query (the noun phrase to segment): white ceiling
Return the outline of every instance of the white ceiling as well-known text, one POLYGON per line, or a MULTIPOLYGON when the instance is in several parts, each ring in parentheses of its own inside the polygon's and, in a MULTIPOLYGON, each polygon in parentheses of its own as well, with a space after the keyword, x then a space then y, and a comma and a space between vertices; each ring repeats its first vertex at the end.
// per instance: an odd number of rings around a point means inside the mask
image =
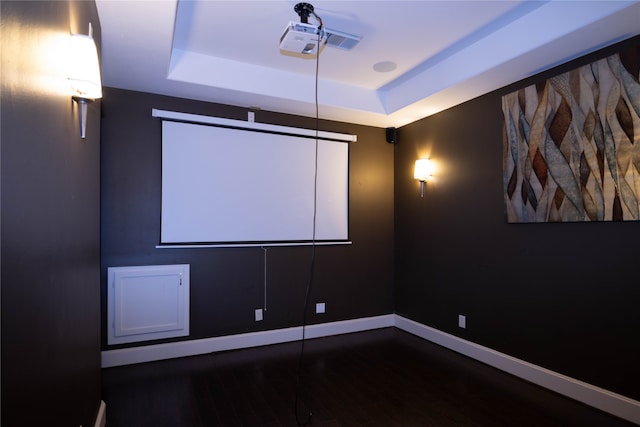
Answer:
MULTIPOLYGON (((103 86, 113 87, 314 117, 316 113, 316 65, 318 69, 317 96, 319 117, 327 119, 382 127, 401 126, 471 99, 572 59, 640 33, 640 1, 513 1, 310 1, 326 28, 361 36, 361 42, 349 52, 325 45, 318 58, 282 53, 279 48, 280 37, 290 21, 301 22, 294 8, 298 1, 274 1, 96 0, 102 31, 103 86), (373 65, 387 60, 398 65, 393 71, 376 72, 373 65)), ((318 24, 312 15, 308 23, 318 24)))

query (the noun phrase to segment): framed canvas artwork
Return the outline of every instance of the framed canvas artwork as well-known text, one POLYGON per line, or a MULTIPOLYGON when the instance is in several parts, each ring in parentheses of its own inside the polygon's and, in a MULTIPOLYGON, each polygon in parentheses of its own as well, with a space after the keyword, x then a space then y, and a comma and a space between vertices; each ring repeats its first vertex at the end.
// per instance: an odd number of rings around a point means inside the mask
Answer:
POLYGON ((502 97, 503 123, 503 176, 505 211, 507 223, 534 222, 618 221, 640 220, 640 44, 624 51, 508 94, 502 97))

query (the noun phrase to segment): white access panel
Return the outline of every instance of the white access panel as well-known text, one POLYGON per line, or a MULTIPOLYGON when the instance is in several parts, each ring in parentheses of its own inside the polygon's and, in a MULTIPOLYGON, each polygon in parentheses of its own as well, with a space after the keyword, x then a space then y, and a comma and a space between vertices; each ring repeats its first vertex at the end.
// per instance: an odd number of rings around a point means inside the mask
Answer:
POLYGON ((184 336, 189 336, 189 264, 172 265, 108 267, 108 307, 107 324, 109 345, 184 336))

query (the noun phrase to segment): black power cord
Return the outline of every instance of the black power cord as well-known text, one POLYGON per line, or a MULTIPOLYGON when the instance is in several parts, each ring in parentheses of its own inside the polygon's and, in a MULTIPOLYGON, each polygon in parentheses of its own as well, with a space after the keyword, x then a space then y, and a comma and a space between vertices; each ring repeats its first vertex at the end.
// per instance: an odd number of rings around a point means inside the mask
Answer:
POLYGON ((318 90, 319 70, 320 44, 322 38, 323 28, 322 20, 314 11, 313 6, 307 3, 299 3, 293 8, 300 16, 302 22, 306 24, 310 12, 319 21, 319 25, 317 35, 317 44, 318 48, 316 56, 315 81, 315 153, 313 201, 313 220, 312 231, 311 254, 308 279, 303 306, 302 327, 302 337, 296 377, 296 385, 294 409, 296 420, 298 426, 306 426, 310 424, 312 419, 313 414, 310 410, 305 421, 301 421, 298 412, 298 404, 301 385, 300 383, 303 360, 304 356, 305 340, 306 322, 309 299, 313 281, 315 267, 316 243, 317 186, 318 168, 318 153, 319 119, 318 90))

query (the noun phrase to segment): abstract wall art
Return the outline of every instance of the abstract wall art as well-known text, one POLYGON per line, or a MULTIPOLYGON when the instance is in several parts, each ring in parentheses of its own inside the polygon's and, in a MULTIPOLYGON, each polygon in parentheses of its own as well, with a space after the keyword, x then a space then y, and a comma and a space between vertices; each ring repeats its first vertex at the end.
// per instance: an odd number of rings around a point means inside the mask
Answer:
POLYGON ((502 97, 503 123, 503 176, 505 211, 506 220, 510 223, 535 222, 640 221, 640 44, 615 54, 508 94, 502 97))

